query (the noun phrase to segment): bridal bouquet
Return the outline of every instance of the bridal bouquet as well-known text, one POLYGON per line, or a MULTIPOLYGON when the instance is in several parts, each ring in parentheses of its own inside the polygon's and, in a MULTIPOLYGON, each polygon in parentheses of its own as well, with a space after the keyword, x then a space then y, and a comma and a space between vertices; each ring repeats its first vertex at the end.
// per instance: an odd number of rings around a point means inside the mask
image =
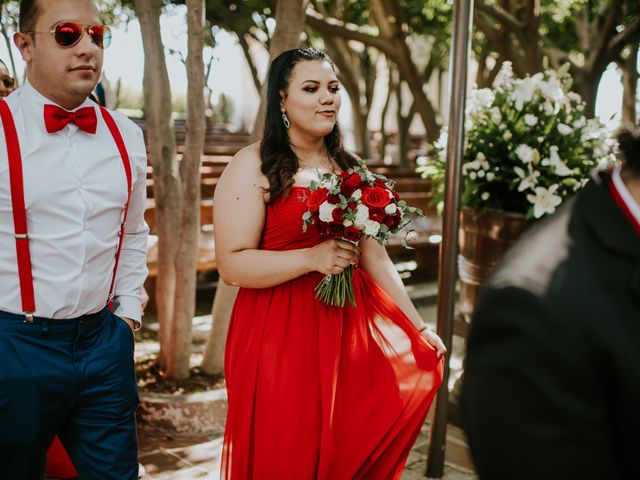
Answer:
MULTIPOLYGON (((410 220, 410 214, 423 214, 419 209, 408 206, 393 189, 394 183, 382 175, 373 174, 366 167, 363 161, 358 165, 338 175, 330 173, 323 174, 318 181, 311 182, 309 195, 306 199, 307 209, 302 218, 304 232, 311 223, 318 227, 322 236, 340 238, 357 244, 362 237, 372 238, 382 244, 392 235, 406 227, 410 220)), ((326 275, 316 288, 316 297, 329 305, 343 307, 347 298, 353 307, 356 306, 353 292, 352 277, 354 267, 350 265, 339 275, 326 275)))

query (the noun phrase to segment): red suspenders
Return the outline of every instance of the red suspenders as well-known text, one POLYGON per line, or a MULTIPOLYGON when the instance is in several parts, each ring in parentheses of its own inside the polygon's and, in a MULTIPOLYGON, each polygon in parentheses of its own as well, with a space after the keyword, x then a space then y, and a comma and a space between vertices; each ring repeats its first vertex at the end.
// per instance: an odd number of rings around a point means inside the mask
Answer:
MULTIPOLYGON (((0 100, 0 118, 3 124, 7 149, 15 234, 22 305, 23 310, 27 322, 31 322, 36 311, 33 285, 32 270, 24 195, 22 164, 19 143, 12 114, 5 100, 0 100)), ((127 181, 127 198, 121 223, 119 241, 115 258, 115 263, 107 302, 112 310, 112 301, 114 293, 116 275, 124 234, 124 230, 132 188, 132 177, 129 159, 123 139, 117 126, 110 113, 104 107, 99 108, 119 151, 125 170, 127 181)))

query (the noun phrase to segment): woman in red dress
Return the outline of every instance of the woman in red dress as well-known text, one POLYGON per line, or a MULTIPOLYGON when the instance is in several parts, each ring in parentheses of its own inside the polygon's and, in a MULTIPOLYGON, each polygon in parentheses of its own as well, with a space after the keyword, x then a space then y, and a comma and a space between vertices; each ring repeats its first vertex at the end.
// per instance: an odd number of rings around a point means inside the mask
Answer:
POLYGON ((372 240, 362 240, 358 247, 342 240, 321 238, 315 227, 303 232, 302 223, 308 184, 321 173, 343 171, 356 164, 356 158, 341 148, 341 136, 336 120, 340 105, 340 87, 329 57, 314 49, 295 49, 282 54, 274 60, 269 70, 267 118, 262 142, 245 148, 232 159, 219 181, 215 194, 215 242, 220 276, 230 284, 241 286, 233 311, 227 340, 225 366, 228 395, 228 411, 222 458, 222 478, 229 480, 268 479, 313 480, 398 479, 410 450, 420 430, 441 381, 444 347, 439 337, 424 326, 384 248, 372 240), (315 298, 314 288, 326 274, 338 274, 351 264, 356 264, 353 279, 356 307, 330 307, 315 298))

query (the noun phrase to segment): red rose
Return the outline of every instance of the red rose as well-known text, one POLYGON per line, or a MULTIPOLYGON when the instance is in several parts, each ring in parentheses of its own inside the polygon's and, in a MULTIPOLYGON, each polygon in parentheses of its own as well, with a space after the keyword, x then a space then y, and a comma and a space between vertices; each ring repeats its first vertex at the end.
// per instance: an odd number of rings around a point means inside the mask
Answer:
POLYGON ((353 211, 356 211, 357 207, 356 203, 354 202, 350 202, 347 204, 347 208, 353 211))
POLYGON ((391 216, 387 216, 384 220, 383 223, 390 229, 391 229, 396 225, 394 225, 396 220, 395 217, 391 216))
POLYGON ((338 222, 342 222, 342 219, 344 212, 341 208, 334 208, 333 212, 332 210, 332 215, 333 221, 338 222))
POLYGON ((385 188, 386 190, 387 186, 386 183, 380 179, 376 178, 374 182, 374 186, 380 188, 385 188))
POLYGON ((373 187, 368 189, 364 190, 362 197, 362 203, 370 208, 379 209, 384 209, 390 202, 390 198, 387 189, 377 187, 373 187))
POLYGON ((345 227, 343 234, 344 238, 351 241, 358 241, 360 237, 361 233, 359 229, 355 226, 345 227))
POLYGON ((337 195, 333 194, 329 194, 327 197, 327 200, 329 203, 336 204, 340 203, 340 197, 337 195))
POLYGON ((340 223, 333 223, 333 222, 328 225, 328 234, 334 237, 341 237, 343 234, 343 225, 340 223))
POLYGON ((342 192, 346 197, 350 197, 356 189, 358 189, 362 182, 360 175, 356 173, 352 173, 347 179, 343 181, 340 188, 342 192))
POLYGON ((383 223, 386 215, 383 210, 378 209, 376 210, 369 210, 369 215, 370 219, 374 221, 379 223, 383 223))
POLYGON ((321 188, 312 192, 311 195, 307 198, 306 205, 308 209, 312 212, 317 212, 320 206, 327 198, 328 192, 326 188, 321 188))

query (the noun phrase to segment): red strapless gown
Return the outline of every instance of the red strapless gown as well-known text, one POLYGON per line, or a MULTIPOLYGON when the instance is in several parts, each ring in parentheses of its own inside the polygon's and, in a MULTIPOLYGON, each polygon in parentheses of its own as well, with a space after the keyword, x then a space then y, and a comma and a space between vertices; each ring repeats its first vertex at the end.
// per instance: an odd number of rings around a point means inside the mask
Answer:
MULTIPOLYGON (((354 275, 354 290, 357 307, 330 307, 314 298, 314 288, 323 277, 321 273, 312 273, 270 288, 257 289, 241 288, 234 306, 226 346, 225 370, 228 393, 228 410, 222 457, 221 477, 228 480, 349 480, 353 479, 386 480, 399 478, 442 378, 443 361, 386 293, 362 269, 356 268, 354 275)), ((299 199, 309 191, 295 186, 290 195, 268 206, 260 249, 287 250, 309 247, 321 241, 315 227, 303 233, 301 220, 305 207, 299 199)))

